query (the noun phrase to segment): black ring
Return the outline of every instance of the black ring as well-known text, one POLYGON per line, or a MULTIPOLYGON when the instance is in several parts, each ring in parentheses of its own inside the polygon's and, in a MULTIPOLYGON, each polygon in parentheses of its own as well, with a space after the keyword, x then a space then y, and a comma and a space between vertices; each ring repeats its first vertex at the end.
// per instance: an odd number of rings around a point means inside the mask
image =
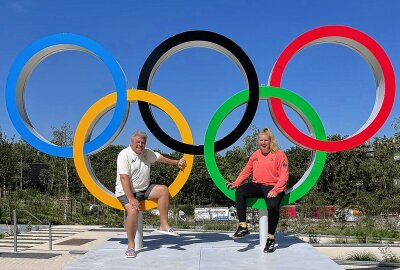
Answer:
MULTIPOLYGON (((155 48, 146 60, 141 70, 138 81, 138 89, 145 90, 149 90, 153 76, 160 65, 164 61, 177 51, 192 47, 209 47, 223 53, 236 63, 244 76, 248 85, 249 90, 249 99, 243 117, 237 126, 226 136, 215 143, 215 151, 219 151, 227 148, 237 141, 245 132, 250 125, 254 117, 257 110, 259 98, 259 87, 258 78, 254 67, 251 61, 247 55, 236 43, 224 36, 213 32, 205 31, 189 31, 178 34, 167 39, 155 48)), ((150 105, 146 102, 138 101, 139 110, 146 125, 155 137, 165 145, 174 150, 183 153, 198 155, 204 155, 204 145, 191 145, 183 143, 172 138, 162 130, 156 121, 151 110, 150 105)))

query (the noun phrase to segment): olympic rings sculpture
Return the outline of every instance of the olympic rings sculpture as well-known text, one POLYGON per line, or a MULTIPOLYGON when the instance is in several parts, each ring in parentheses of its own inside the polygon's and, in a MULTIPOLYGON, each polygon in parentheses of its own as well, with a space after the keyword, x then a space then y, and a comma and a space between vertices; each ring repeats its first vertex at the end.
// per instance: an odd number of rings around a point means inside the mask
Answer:
MULTIPOLYGON (((282 133, 294 143, 305 148, 312 150, 312 159, 308 168, 301 179, 287 191, 283 203, 292 203, 306 194, 315 184, 322 172, 326 159, 326 153, 348 150, 364 143, 378 131, 387 119, 393 106, 396 88, 394 71, 389 58, 379 44, 367 35, 355 29, 344 26, 323 26, 304 33, 289 44, 278 58, 270 74, 269 85, 260 87, 255 69, 251 61, 244 51, 233 41, 222 35, 207 31, 190 31, 181 33, 169 38, 160 44, 149 56, 143 66, 138 79, 138 90, 128 89, 124 73, 118 63, 106 49, 94 41, 76 34, 57 34, 38 39, 21 52, 12 65, 8 76, 6 88, 6 99, 7 111, 14 126, 21 136, 36 149, 53 156, 74 158, 75 165, 82 182, 97 199, 114 208, 123 209, 113 193, 106 189, 93 173, 87 155, 96 153, 109 145, 118 136, 126 122, 129 108, 128 103, 137 101, 144 122, 156 138, 170 148, 183 153, 188 165, 184 172, 180 172, 172 184, 168 187, 172 198, 178 193, 187 180, 193 165, 194 155, 204 155, 207 168, 215 184, 227 197, 234 199, 234 191, 225 189, 225 182, 215 162, 214 153, 227 148, 239 139, 248 128, 256 113, 259 99, 268 99, 271 113, 276 124, 282 133), (341 141, 326 141, 326 135, 322 123, 314 109, 298 95, 280 87, 285 67, 293 56, 302 49, 321 43, 334 43, 350 47, 363 57, 370 65, 377 84, 376 100, 372 113, 366 122, 356 133, 341 141), (96 56, 104 62, 111 73, 115 84, 116 91, 93 104, 81 119, 76 130, 72 147, 62 147, 52 144, 37 132, 31 123, 25 109, 24 100, 25 85, 29 76, 37 65, 52 54, 68 50, 82 51, 96 56), (168 101, 156 94, 149 92, 152 79, 161 63, 178 51, 193 47, 209 47, 226 55, 239 67, 249 88, 229 98, 217 111, 212 118, 206 132, 204 145, 194 145, 190 129, 185 119, 178 109, 168 101), (153 116, 149 103, 167 112, 177 125, 182 138, 182 142, 173 139, 160 128, 153 116), (238 106, 247 103, 243 117, 235 128, 225 137, 214 143, 218 128, 226 116, 238 106), (302 117, 311 135, 305 135, 290 122, 283 109, 283 103, 293 108, 302 117), (101 116, 115 106, 114 114, 109 124, 99 136, 90 141, 90 135, 101 116)), ((264 201, 255 199, 248 202, 252 207, 266 208, 264 201)), ((150 209, 157 206, 155 202, 147 200, 141 204, 141 209, 150 209)))

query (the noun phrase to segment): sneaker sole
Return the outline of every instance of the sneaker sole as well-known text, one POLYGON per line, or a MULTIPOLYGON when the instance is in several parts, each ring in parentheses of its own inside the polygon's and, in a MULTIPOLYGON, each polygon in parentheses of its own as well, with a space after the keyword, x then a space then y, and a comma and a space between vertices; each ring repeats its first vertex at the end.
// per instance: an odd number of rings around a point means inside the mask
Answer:
POLYGON ((231 238, 237 240, 235 239, 240 239, 245 237, 251 234, 249 233, 247 234, 246 234, 242 236, 239 237, 231 236, 231 238))
POLYGON ((177 233, 172 233, 167 231, 157 230, 158 233, 171 236, 177 237, 181 236, 177 233))
POLYGON ((264 253, 271 253, 275 251, 276 247, 276 245, 272 250, 268 249, 269 250, 264 249, 264 253))

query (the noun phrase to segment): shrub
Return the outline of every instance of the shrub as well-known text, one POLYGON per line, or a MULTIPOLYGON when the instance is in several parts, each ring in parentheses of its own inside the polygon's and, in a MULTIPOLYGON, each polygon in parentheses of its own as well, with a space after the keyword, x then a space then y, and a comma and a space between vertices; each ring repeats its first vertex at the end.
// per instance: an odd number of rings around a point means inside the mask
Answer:
POLYGON ((335 239, 331 241, 331 243, 336 244, 347 244, 348 242, 347 238, 346 238, 338 237, 340 238, 335 238, 335 239))
POLYGON ((389 263, 400 263, 400 257, 394 255, 390 247, 386 245, 387 246, 379 247, 379 251, 381 252, 383 257, 383 261, 389 263))
POLYGON ((236 229, 237 224, 235 223, 230 222, 226 222, 220 223, 222 222, 217 222, 213 221, 215 222, 211 222, 204 224, 203 228, 206 230, 211 230, 228 231, 232 231, 236 229))
POLYGON ((378 258, 372 253, 368 251, 362 250, 364 251, 355 251, 349 254, 346 259, 349 260, 366 261, 378 261, 378 258))

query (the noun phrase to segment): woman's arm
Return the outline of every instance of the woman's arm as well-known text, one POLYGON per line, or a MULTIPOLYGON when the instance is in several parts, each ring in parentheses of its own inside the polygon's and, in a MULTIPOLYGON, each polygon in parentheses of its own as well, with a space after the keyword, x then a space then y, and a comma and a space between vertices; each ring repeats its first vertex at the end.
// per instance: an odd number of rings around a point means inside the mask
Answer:
POLYGON ((253 170, 253 164, 255 156, 255 154, 253 154, 249 159, 249 160, 244 168, 237 178, 232 184, 232 188, 236 188, 248 177, 252 174, 253 170))
POLYGON ((282 150, 282 155, 278 163, 278 169, 277 167, 279 178, 278 182, 276 183, 274 187, 274 188, 270 191, 275 193, 275 196, 279 193, 285 190, 287 181, 288 181, 289 172, 288 165, 288 160, 286 156, 282 150))

